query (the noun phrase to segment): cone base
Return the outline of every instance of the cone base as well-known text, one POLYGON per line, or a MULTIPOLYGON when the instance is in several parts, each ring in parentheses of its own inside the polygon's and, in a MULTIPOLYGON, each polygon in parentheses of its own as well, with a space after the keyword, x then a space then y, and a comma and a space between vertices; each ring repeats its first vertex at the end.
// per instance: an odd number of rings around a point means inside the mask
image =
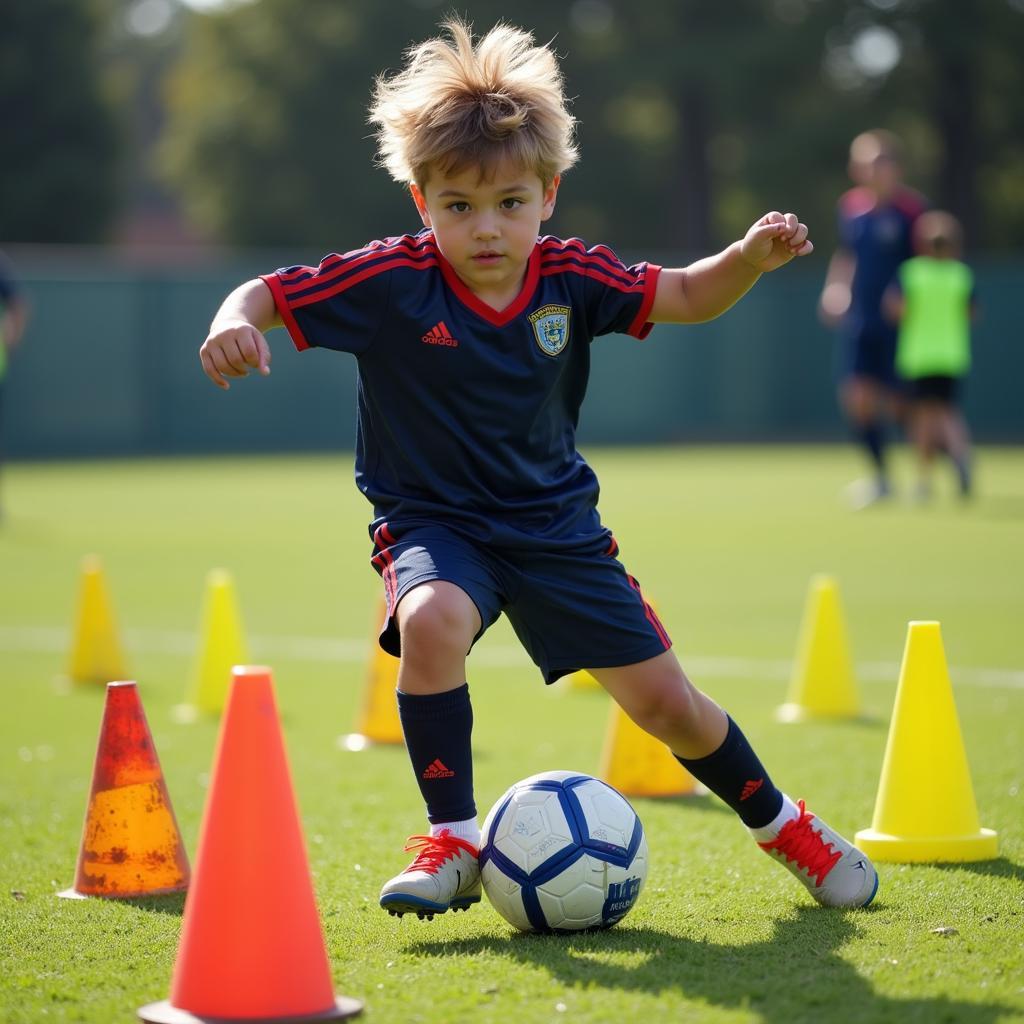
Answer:
POLYGON ((351 752, 358 752, 374 746, 404 746, 404 739, 382 739, 359 733, 340 735, 337 740, 337 747, 351 752))
POLYGON ((810 709, 804 705, 793 703, 786 703, 776 708, 775 719, 781 723, 792 724, 810 721, 825 721, 856 720, 861 718, 861 712, 857 710, 820 712, 810 709))
POLYGON ((85 893, 73 888, 67 889, 57 893, 58 898, 83 900, 90 899, 105 899, 120 900, 139 899, 164 896, 187 892, 188 884, 177 886, 135 892, 101 893, 85 893))
POLYGON ((314 1024, 314 1022, 343 1020, 356 1016, 362 1012, 363 1006, 362 1001, 344 996, 337 996, 334 1006, 318 1013, 299 1016, 246 1018, 238 1017, 218 1017, 200 1016, 174 1006, 167 1000, 145 1005, 136 1011, 139 1019, 150 1024, 242 1024, 247 1021, 251 1021, 255 1024, 314 1024))
POLYGON ((857 848, 874 860, 882 862, 905 863, 948 862, 969 862, 995 859, 998 855, 998 836, 995 831, 981 828, 977 834, 961 836, 903 837, 877 831, 871 828, 857 831, 854 841, 857 848))

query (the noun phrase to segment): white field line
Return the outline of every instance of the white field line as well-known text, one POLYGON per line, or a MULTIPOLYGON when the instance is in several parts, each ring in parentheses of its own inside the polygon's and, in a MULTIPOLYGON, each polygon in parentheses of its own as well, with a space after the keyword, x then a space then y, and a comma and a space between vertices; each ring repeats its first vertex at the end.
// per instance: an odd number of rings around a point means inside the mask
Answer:
MULTIPOLYGON (((369 639, 274 635, 248 637, 251 655, 268 660, 277 656, 303 661, 353 663, 362 663, 369 657, 369 639)), ((691 655, 680 651, 680 658, 688 674, 696 680, 703 678, 721 678, 787 680, 793 670, 790 660, 691 655)), ((69 650, 71 637, 68 629, 49 626, 0 626, 0 652, 58 653, 69 650)), ((125 631, 125 646, 134 651, 189 656, 195 653, 197 641, 195 632, 135 629, 125 631)), ((950 677, 955 684, 1024 690, 1024 670, 958 666, 950 666, 950 677)), ((516 645, 490 644, 485 640, 473 652, 472 659, 476 664, 493 667, 532 667, 524 651, 516 645)), ((859 681, 896 683, 901 667, 897 662, 874 662, 857 665, 855 670, 859 681)))

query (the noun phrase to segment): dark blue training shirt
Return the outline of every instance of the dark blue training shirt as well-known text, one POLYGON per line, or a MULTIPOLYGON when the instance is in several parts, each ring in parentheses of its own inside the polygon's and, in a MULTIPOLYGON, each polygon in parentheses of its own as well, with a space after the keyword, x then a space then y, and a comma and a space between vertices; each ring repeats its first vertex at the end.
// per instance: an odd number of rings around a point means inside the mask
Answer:
POLYGON ((910 189, 901 188, 889 202, 879 205, 873 192, 862 186, 846 191, 838 202, 839 242, 854 255, 856 263, 851 290, 851 306, 844 322, 844 333, 854 340, 869 339, 873 336, 895 339, 895 327, 886 320, 882 311, 882 296, 895 277, 898 266, 913 255, 912 232, 914 223, 926 206, 924 198, 910 189))
POLYGON ((374 506, 375 523, 439 523, 487 543, 510 548, 545 548, 587 543, 606 535, 596 511, 599 488, 594 473, 576 450, 575 433, 589 375, 590 341, 597 335, 620 331, 644 339, 660 267, 645 263, 627 268, 607 246, 586 247, 580 240, 542 237, 533 249, 520 295, 499 313, 473 295, 440 253, 431 230, 375 241, 360 250, 326 256, 318 267, 290 267, 262 277, 297 348, 320 347, 353 353, 358 361, 356 483, 374 506))

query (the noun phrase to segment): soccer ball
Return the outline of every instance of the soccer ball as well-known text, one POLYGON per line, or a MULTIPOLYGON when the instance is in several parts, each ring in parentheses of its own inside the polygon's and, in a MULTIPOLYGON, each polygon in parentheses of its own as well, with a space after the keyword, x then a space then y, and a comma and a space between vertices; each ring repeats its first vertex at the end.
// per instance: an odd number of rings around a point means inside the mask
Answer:
POLYGON ((550 771, 531 776, 513 785, 493 806, 484 822, 480 859, 482 885, 492 905, 509 923, 524 931, 568 931, 609 927, 623 918, 636 902, 648 873, 648 847, 640 819, 625 798, 612 787, 589 775, 567 771, 550 771))

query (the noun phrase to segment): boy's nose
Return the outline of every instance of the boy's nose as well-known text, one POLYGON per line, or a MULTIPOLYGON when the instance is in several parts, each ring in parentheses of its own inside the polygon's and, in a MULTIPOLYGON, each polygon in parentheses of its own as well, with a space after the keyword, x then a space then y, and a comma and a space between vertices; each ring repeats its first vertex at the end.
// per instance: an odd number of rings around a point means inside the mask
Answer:
POLYGON ((480 240, 488 240, 498 237, 498 230, 496 222, 490 218, 485 217, 475 221, 473 233, 475 239, 480 240))

